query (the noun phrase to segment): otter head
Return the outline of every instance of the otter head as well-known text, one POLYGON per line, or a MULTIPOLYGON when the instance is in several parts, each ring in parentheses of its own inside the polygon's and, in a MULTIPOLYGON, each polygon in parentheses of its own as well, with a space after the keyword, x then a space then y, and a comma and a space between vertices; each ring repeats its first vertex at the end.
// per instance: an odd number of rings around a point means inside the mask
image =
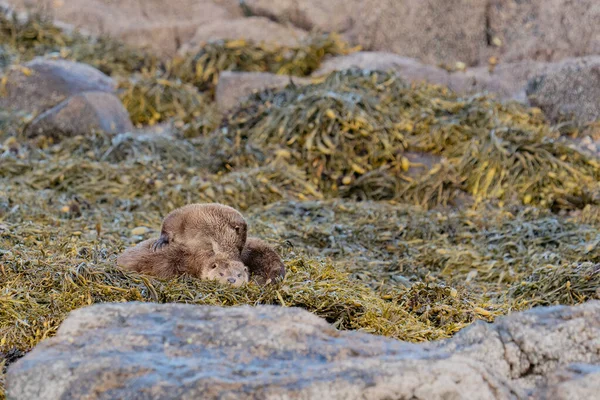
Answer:
POLYGON ((201 274, 201 279, 206 280, 215 280, 224 284, 229 284, 235 287, 238 287, 249 281, 249 274, 248 269, 242 262, 229 259, 227 255, 222 253, 218 253, 207 260, 201 274))
POLYGON ((247 231, 247 224, 241 213, 231 207, 215 203, 206 204, 191 204, 173 211, 163 221, 160 238, 153 244, 153 249, 157 250, 168 245, 179 245, 189 249, 195 249, 210 248, 211 242, 215 241, 219 243, 224 252, 240 254, 246 241, 247 231))

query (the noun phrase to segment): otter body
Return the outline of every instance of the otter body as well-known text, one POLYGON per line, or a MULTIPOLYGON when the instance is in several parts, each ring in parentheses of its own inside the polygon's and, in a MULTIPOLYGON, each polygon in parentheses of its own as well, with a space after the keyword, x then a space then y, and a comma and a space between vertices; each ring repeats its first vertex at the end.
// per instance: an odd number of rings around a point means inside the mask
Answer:
POLYGON ((231 207, 216 203, 208 203, 206 204, 191 204, 180 208, 173 211, 166 216, 161 227, 161 236, 154 246, 156 250, 175 244, 190 249, 211 249, 216 242, 221 251, 235 258, 239 259, 242 250, 246 241, 247 231, 247 224, 241 213, 231 207))
POLYGON ((204 280, 216 280, 222 283, 232 285, 236 287, 248 282, 248 268, 240 261, 230 259, 228 255, 220 252, 200 250, 195 251, 176 246, 168 246, 155 250, 156 239, 151 239, 142 242, 135 246, 126 250, 117 259, 117 265, 130 270, 164 279, 170 279, 185 274, 204 280))
POLYGON ((249 237, 242 251, 241 258, 242 262, 249 268, 251 274, 255 275, 258 283, 265 284, 281 280, 285 277, 285 267, 278 253, 270 246, 259 238, 249 237))
POLYGON ((276 281, 285 277, 285 267, 277 252, 266 243, 258 238, 247 238, 247 224, 241 213, 231 207, 216 203, 191 204, 175 210, 168 214, 163 221, 159 238, 144 241, 135 246, 124 251, 117 259, 117 264, 127 269, 165 279, 171 278, 184 274, 207 280, 215 280, 237 286, 249 281, 249 272, 257 277, 257 281, 263 284, 276 281))

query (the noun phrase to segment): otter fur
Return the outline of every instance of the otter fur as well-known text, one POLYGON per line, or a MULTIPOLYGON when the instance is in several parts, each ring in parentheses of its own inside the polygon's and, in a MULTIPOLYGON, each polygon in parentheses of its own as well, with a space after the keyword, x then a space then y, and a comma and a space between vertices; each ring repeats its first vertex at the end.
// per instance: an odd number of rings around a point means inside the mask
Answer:
POLYGON ((155 249, 156 239, 148 239, 131 248, 125 250, 117 259, 117 264, 123 268, 165 279, 173 278, 185 274, 204 280, 216 280, 222 283, 231 285, 236 287, 248 282, 249 276, 248 268, 239 260, 232 260, 229 255, 221 251, 216 243, 213 243, 213 249, 207 251, 189 249, 175 244, 155 249))
POLYGON ((248 238, 242 251, 241 258, 242 262, 249 268, 250 272, 260 284, 266 284, 282 280, 285 276, 285 267, 278 253, 263 240, 253 237, 248 238))
POLYGON ((265 284, 282 279, 285 275, 285 267, 277 252, 266 243, 258 238, 247 238, 247 224, 241 213, 231 207, 216 203, 206 204, 191 204, 175 210, 168 214, 163 221, 160 238, 147 240, 127 250, 117 258, 117 264, 128 269, 162 278, 171 278, 179 275, 186 274, 202 279, 215 279, 227 283, 237 285, 248 281, 248 269, 258 283, 265 284))
POLYGON ((160 238, 155 243, 152 249, 156 250, 173 245, 187 249, 212 249, 212 243, 217 243, 221 251, 230 255, 232 259, 239 259, 247 237, 247 224, 241 213, 231 207, 216 203, 207 203, 205 204, 191 204, 172 211, 165 218, 162 225, 160 238))

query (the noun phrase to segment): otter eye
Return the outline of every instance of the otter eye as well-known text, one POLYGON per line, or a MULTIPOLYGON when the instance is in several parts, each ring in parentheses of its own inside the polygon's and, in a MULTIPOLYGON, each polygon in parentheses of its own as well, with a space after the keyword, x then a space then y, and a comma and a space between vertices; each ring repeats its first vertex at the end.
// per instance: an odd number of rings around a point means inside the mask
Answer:
POLYGON ((235 225, 237 226, 234 226, 235 231, 238 233, 240 232, 241 228, 239 225, 235 225))
POLYGON ((214 269, 216 269, 218 265, 217 264, 213 264, 211 268, 214 269))
POLYGON ((241 273, 236 276, 240 277, 242 276, 242 275, 241 273))
POLYGON ((220 276, 224 276, 224 273, 220 273, 220 276))

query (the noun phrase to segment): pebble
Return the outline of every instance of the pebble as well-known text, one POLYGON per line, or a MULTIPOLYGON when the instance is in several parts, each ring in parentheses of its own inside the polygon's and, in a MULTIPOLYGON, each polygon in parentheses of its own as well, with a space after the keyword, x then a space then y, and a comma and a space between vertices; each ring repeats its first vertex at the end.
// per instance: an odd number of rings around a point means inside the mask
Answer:
POLYGON ((146 234, 149 230, 149 228, 141 226, 133 229, 132 228, 131 235, 134 236, 138 236, 146 234))

